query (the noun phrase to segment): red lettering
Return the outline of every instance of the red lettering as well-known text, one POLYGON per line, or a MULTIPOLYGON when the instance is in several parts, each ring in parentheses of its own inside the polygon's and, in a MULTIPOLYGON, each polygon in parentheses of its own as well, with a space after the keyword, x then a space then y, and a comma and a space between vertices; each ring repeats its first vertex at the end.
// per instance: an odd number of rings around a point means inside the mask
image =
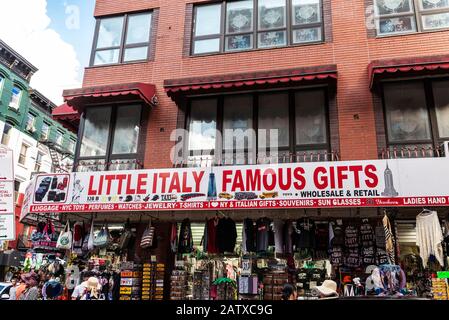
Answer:
POLYGON ((157 193, 157 173, 154 173, 153 176, 153 189, 152 193, 157 193))
POLYGON ((254 170, 248 170, 246 173, 246 180, 247 190, 255 191, 259 191, 260 189, 261 178, 260 175, 260 169, 256 169, 254 170))
POLYGON ((328 178, 324 175, 321 178, 319 173, 324 174, 328 173, 324 167, 317 167, 314 172, 314 183, 317 188, 321 190, 327 188, 328 184, 328 178))
POLYGON ((349 171, 353 172, 354 178, 354 182, 355 188, 360 188, 360 177, 359 173, 364 170, 362 166, 349 166, 349 171))
POLYGON ((331 189, 335 189, 335 169, 334 167, 330 167, 330 181, 331 189))
POLYGON ((184 172, 183 175, 183 180, 182 189, 183 191, 181 192, 187 193, 192 192, 192 188, 188 186, 187 185, 187 172, 184 172))
POLYGON ((243 181, 242 174, 240 170, 238 170, 235 172, 235 176, 233 180, 232 189, 230 190, 235 191, 238 189, 241 191, 244 191, 245 189, 245 187, 243 181))
POLYGON ((290 189, 291 183, 291 168, 286 168, 286 174, 282 174, 284 173, 282 169, 280 168, 279 168, 278 172, 279 178, 278 176, 279 182, 279 186, 281 190, 286 191, 290 189), (286 180, 285 184, 282 178, 283 177, 283 175, 286 179, 286 180))
POLYGON ((174 172, 173 175, 168 192, 169 193, 180 193, 180 185, 179 176, 177 172, 174 172))
POLYGON ((303 175, 305 174, 305 170, 301 167, 298 167, 294 169, 293 174, 295 179, 298 180, 298 181, 293 184, 296 190, 302 190, 305 188, 306 182, 306 181, 303 175))
POLYGON ((271 191, 275 189, 276 183, 276 174, 274 170, 272 169, 268 169, 264 171, 263 180, 263 186, 266 191, 271 191), (271 176, 271 183, 268 182, 268 177, 271 176))
POLYGON ((343 188, 343 181, 347 179, 348 177, 349 176, 345 173, 344 172, 348 170, 348 167, 346 166, 338 166, 337 169, 338 184, 338 188, 341 189, 343 188))
POLYGON ((375 166, 373 165, 369 165, 365 167, 365 174, 368 179, 365 180, 366 185, 370 188, 373 188, 377 186, 379 181, 378 182, 378 177, 376 173, 377 170, 375 166))
POLYGON ((162 180, 161 191, 161 193, 166 193, 166 182, 170 175, 171 174, 166 172, 164 173, 159 173, 159 178, 163 179, 162 180))
POLYGON ((195 192, 199 192, 200 191, 200 187, 201 181, 204 175, 204 171, 201 171, 198 173, 194 171, 193 173, 193 177, 195 181, 195 192))
POLYGON ((137 190, 137 194, 146 194, 146 188, 143 187, 146 187, 147 183, 146 178, 147 180, 147 174, 140 174, 138 175, 137 190))
POLYGON ((102 174, 100 177, 99 187, 98 189, 99 193, 97 194, 101 194, 103 189, 103 184, 104 178, 102 174))
POLYGON ((224 170, 222 174, 222 186, 223 192, 227 192, 228 188, 228 183, 229 185, 232 181, 231 177, 230 176, 232 175, 232 171, 230 170, 224 170))
POLYGON ((94 179, 95 177, 94 176, 90 176, 88 192, 88 195, 91 196, 97 195, 97 190, 93 189, 94 179))
POLYGON ((127 178, 128 179, 127 182, 126 194, 136 194, 136 189, 131 188, 132 176, 132 174, 129 174, 127 178))
POLYGON ((112 182, 115 178, 115 175, 106 175, 104 179, 107 181, 107 188, 106 195, 110 195, 111 193, 112 182))
POLYGON ((126 175, 122 174, 118 174, 120 175, 116 175, 116 179, 118 180, 118 189, 117 194, 121 194, 122 192, 122 188, 123 180, 127 179, 126 178, 126 175))

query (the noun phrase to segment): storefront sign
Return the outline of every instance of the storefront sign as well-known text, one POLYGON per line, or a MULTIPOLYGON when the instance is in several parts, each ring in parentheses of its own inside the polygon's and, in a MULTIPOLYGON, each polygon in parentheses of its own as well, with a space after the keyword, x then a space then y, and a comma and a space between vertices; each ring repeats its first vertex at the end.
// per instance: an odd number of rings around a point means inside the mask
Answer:
POLYGON ((310 163, 296 163, 290 164, 169 169, 38 175, 32 183, 33 187, 28 212, 35 213, 64 212, 143 211, 184 210, 212 210, 298 208, 370 207, 419 206, 449 206, 449 158, 406 159, 310 163))
POLYGON ((15 240, 15 218, 14 214, 1 214, 0 217, 0 241, 11 241, 15 240))

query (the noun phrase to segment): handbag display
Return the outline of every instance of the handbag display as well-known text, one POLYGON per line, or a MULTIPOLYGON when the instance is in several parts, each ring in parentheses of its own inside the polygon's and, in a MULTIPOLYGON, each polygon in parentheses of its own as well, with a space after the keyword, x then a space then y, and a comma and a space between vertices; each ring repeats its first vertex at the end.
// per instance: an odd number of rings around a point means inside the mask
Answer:
POLYGON ((68 250, 70 250, 72 247, 73 242, 72 233, 70 229, 70 224, 68 220, 66 224, 66 225, 61 233, 58 238, 56 247, 59 249, 68 250))
POLYGON ((84 223, 80 222, 76 222, 73 227, 73 244, 72 249, 74 253, 78 254, 82 254, 84 241, 85 235, 85 228, 84 223))
POLYGON ((120 237, 118 244, 118 248, 123 250, 123 249, 127 248, 133 235, 132 231, 130 230, 129 219, 128 219, 127 223, 121 236, 120 237))
POLYGON ((155 232, 155 228, 151 225, 151 220, 149 224, 143 233, 140 245, 143 249, 147 248, 151 248, 153 245, 153 241, 155 232))
POLYGON ((106 247, 109 243, 110 238, 109 231, 106 224, 94 238, 93 242, 94 246, 98 248, 102 248, 106 247))

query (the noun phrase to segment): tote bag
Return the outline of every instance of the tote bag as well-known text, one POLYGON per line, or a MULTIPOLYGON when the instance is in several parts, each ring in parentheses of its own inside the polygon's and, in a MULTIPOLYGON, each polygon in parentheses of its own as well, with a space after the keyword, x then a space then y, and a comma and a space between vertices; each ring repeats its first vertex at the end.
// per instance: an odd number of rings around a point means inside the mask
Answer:
POLYGON ((72 231, 71 233, 69 221, 68 220, 64 229, 59 236, 56 247, 59 249, 70 250, 72 247, 73 240, 72 235, 72 231))
POLYGON ((107 246, 109 242, 109 232, 107 226, 103 226, 103 227, 101 230, 94 239, 94 246, 98 248, 102 248, 107 246))
POLYGON ((155 229, 151 224, 151 221, 148 226, 145 230, 142 236, 141 242, 140 244, 141 248, 149 248, 153 246, 153 241, 154 237, 155 229))

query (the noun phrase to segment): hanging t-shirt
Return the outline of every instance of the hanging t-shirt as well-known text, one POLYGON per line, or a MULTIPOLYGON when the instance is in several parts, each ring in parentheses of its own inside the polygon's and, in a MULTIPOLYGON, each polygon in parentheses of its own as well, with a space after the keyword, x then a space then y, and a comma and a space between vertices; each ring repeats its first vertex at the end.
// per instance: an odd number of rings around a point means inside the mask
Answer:
POLYGON ((252 219, 247 218, 244 221, 242 232, 244 241, 243 242, 243 252, 245 253, 252 252, 256 252, 255 237, 255 230, 254 223, 252 219))
POLYGON ((386 244, 385 243, 385 234, 384 227, 382 226, 378 226, 375 228, 376 246, 378 248, 385 249, 386 244))
POLYGON ((310 249, 315 247, 315 225, 314 221, 308 218, 302 218, 297 221, 296 226, 296 239, 295 243, 297 249, 306 248, 310 249))
POLYGON ((274 240, 275 244, 275 252, 280 254, 284 253, 284 240, 283 233, 284 223, 282 220, 276 219, 273 223, 274 240))
POLYGON ((379 265, 387 264, 389 263, 388 256, 386 250, 381 248, 377 248, 376 251, 376 264, 379 265))
POLYGON ((292 254, 293 252, 293 240, 292 238, 294 234, 294 230, 292 221, 290 220, 289 220, 284 223, 283 231, 284 241, 284 253, 287 254, 292 254))
POLYGON ((362 250, 362 255, 361 253, 362 259, 362 264, 367 265, 371 265, 376 263, 376 258, 374 245, 370 247, 362 247, 361 252, 362 250))
POLYGON ((360 267, 360 262, 361 264, 360 257, 359 248, 349 248, 345 256, 345 266, 349 268, 356 268, 360 267))
POLYGON ((217 222, 219 222, 215 219, 211 219, 207 221, 207 231, 206 229, 207 234, 206 235, 207 239, 205 243, 206 248, 208 253, 219 253, 219 250, 217 246, 217 240, 216 242, 217 234, 217 222))
POLYGON ((183 220, 181 225, 179 238, 178 249, 178 253, 191 253, 193 249, 193 241, 191 227, 190 221, 188 218, 183 220))
POLYGON ((343 251, 341 246, 335 246, 331 248, 330 253, 330 259, 331 263, 334 267, 338 267, 342 265, 343 263, 343 251))
POLYGON ((220 253, 230 252, 234 252, 236 243, 237 235, 236 227, 235 222, 229 217, 220 219, 216 228, 216 240, 218 249, 220 253))
POLYGON ((345 247, 348 248, 358 248, 360 244, 359 241, 359 237, 358 228, 352 225, 348 225, 345 229, 345 247))
POLYGON ((331 241, 331 247, 339 246, 343 246, 344 244, 344 233, 343 228, 341 225, 337 224, 333 224, 333 237, 331 241))
POLYGON ((374 246, 375 242, 375 237, 374 230, 370 223, 368 219, 363 219, 360 228, 360 234, 361 246, 364 247, 370 247, 374 246))
POLYGON ((256 250, 258 252, 266 252, 268 248, 269 240, 269 236, 270 220, 266 218, 261 218, 257 220, 257 225, 256 250))

